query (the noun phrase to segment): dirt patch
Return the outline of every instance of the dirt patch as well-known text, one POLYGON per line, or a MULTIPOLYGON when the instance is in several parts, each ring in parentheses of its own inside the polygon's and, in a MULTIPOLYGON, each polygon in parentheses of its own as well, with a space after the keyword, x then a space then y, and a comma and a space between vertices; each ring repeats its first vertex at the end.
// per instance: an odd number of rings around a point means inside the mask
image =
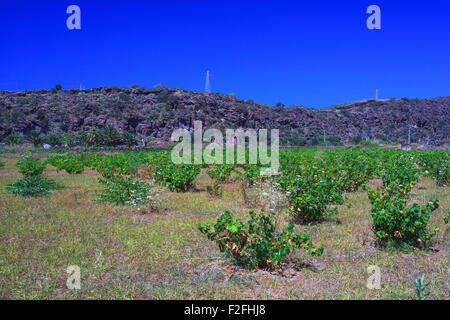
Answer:
MULTIPOLYGON (((69 175, 67 172, 63 171, 44 171, 43 176, 64 176, 69 175)), ((85 170, 81 175, 96 175, 100 174, 96 171, 94 170, 85 170)))
MULTIPOLYGON (((22 175, 19 171, 15 170, 0 170, 0 177, 22 177, 22 175)), ((64 176, 69 175, 67 172, 63 171, 44 171, 41 176, 64 176)), ((95 175, 99 175, 98 171, 92 170, 86 170, 80 175, 88 175, 90 176, 95 175)))
POLYGON ((20 177, 21 175, 18 171, 14 170, 0 170, 0 177, 20 177))
POLYGON ((382 179, 376 178, 374 179, 372 179, 367 182, 366 186, 371 188, 375 188, 379 186, 382 186, 383 182, 382 183, 382 179))

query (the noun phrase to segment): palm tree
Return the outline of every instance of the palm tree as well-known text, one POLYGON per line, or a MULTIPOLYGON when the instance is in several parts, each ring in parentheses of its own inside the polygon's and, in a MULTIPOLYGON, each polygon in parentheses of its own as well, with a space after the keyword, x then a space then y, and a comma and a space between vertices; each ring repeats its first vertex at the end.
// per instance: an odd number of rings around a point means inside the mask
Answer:
POLYGON ((43 138, 40 133, 36 130, 31 130, 27 138, 27 140, 33 144, 36 148, 40 146, 43 142, 43 138))

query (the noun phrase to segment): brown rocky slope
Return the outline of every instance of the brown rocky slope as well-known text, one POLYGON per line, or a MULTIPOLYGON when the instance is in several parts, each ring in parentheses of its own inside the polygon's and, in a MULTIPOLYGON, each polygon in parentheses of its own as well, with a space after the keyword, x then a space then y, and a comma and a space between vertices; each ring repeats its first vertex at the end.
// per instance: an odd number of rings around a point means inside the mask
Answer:
POLYGON ((107 124, 113 124, 119 130, 138 133, 145 136, 168 139, 175 128, 192 129, 194 119, 202 121, 204 128, 212 127, 223 128, 279 128, 283 144, 299 145, 320 140, 325 130, 327 136, 342 142, 361 139, 382 140, 392 142, 403 143, 407 142, 408 124, 417 126, 412 131, 412 142, 432 145, 440 145, 449 138, 450 128, 450 97, 443 97, 428 99, 414 99, 368 100, 322 109, 313 109, 299 106, 283 107, 269 106, 238 99, 231 95, 198 92, 176 89, 158 88, 146 90, 142 87, 135 86, 128 88, 101 88, 81 90, 45 90, 16 92, 0 91, 0 139, 14 133, 25 135, 32 130, 38 130, 44 133, 55 132, 79 132, 101 127, 107 124))

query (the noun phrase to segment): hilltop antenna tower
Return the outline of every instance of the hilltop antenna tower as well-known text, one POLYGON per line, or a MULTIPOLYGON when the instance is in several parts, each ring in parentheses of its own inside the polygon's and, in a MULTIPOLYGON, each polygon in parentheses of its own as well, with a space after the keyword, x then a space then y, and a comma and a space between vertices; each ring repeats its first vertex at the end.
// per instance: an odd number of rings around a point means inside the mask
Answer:
POLYGON ((378 100, 378 89, 376 89, 376 95, 375 99, 378 100))
POLYGON ((206 73, 205 91, 205 92, 209 93, 210 91, 210 72, 209 69, 206 73))

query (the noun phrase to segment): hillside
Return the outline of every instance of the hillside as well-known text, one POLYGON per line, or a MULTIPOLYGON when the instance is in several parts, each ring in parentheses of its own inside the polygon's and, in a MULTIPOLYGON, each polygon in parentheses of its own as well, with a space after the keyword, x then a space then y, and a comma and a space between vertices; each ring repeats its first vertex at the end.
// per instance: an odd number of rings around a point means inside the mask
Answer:
POLYGON ((3 138, 13 133, 25 135, 32 130, 38 130, 45 133, 81 132, 111 124, 120 130, 158 138, 168 139, 174 129, 181 128, 191 129, 194 120, 202 120, 204 127, 231 128, 279 128, 282 144, 299 145, 316 143, 322 139, 324 130, 330 141, 357 141, 363 138, 374 139, 406 144, 409 124, 418 126, 411 133, 413 142, 431 145, 441 145, 450 135, 450 96, 430 99, 417 99, 365 100, 323 109, 313 109, 299 106, 285 107, 268 106, 249 101, 244 101, 229 95, 197 92, 175 89, 158 88, 147 90, 141 87, 134 86, 130 88, 101 88, 82 90, 46 90, 15 92, 0 91, 0 137, 3 138))

